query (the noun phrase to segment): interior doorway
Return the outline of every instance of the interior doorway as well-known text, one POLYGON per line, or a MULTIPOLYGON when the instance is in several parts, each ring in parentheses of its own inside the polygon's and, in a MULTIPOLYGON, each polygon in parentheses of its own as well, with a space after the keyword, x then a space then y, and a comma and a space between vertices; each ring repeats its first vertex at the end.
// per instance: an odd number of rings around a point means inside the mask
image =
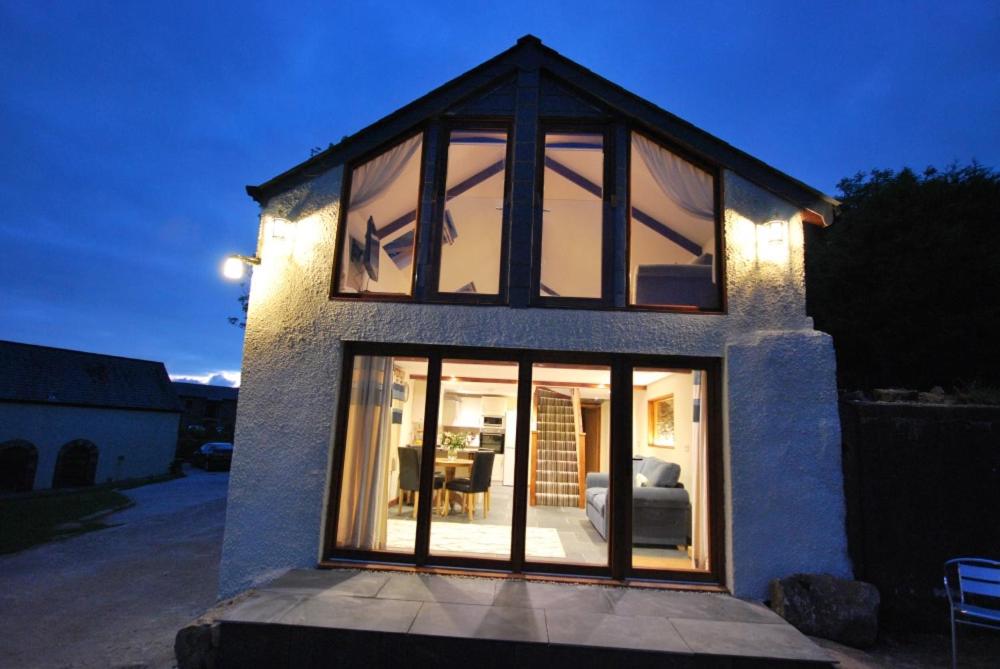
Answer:
POLYGON ((601 404, 581 403, 583 429, 586 436, 585 444, 586 448, 586 472, 598 472, 601 468, 601 451, 602 435, 601 404))

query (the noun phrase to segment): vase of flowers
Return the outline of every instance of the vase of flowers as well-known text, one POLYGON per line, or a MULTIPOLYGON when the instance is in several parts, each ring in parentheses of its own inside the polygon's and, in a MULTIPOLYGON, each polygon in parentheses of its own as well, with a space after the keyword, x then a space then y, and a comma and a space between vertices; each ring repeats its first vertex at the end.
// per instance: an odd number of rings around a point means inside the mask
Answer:
POLYGON ((465 447, 468 442, 468 435, 466 434, 444 432, 442 435, 441 445, 447 448, 449 459, 455 459, 458 450, 465 447))

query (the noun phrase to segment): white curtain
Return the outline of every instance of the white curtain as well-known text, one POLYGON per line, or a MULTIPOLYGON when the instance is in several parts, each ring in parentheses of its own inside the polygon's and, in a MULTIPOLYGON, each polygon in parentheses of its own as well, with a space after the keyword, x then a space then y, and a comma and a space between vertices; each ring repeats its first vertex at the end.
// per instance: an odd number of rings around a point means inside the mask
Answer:
POLYGON ((354 170, 351 179, 350 210, 355 211, 369 204, 386 191, 399 177, 416 151, 421 147, 422 135, 418 134, 410 139, 388 150, 354 170))
POLYGON ((391 424, 392 358, 376 356, 356 356, 354 363, 342 485, 340 497, 337 544, 342 547, 370 550, 384 550, 386 546, 390 457, 389 451, 391 424))
POLYGON ((639 134, 633 132, 632 137, 633 148, 640 156, 663 193, 680 208, 695 217, 712 220, 714 216, 714 203, 713 180, 711 175, 639 134))
POLYGON ((692 443, 694 450, 694 475, 692 480, 693 518, 692 556, 695 568, 702 569, 709 569, 708 522, 708 476, 707 435, 704 396, 704 371, 693 370, 693 408, 692 443))

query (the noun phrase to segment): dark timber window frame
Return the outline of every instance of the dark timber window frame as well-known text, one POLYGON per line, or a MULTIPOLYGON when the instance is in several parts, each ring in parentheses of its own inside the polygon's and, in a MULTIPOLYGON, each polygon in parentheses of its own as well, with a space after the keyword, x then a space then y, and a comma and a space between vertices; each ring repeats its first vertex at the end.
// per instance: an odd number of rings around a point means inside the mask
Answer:
POLYGON ((517 206, 514 180, 524 178, 525 161, 519 163, 517 118, 506 116, 478 116, 442 119, 431 118, 345 163, 330 292, 330 300, 579 309, 603 311, 644 311, 693 314, 720 315, 728 314, 727 263, 724 217, 724 184, 722 167, 688 151, 652 128, 618 116, 601 119, 538 118, 532 165, 528 168, 535 184, 530 221, 517 220, 515 213, 523 215, 524 207, 517 206), (631 305, 631 133, 641 135, 711 174, 714 180, 714 209, 719 309, 707 309, 677 305, 631 305), (547 132, 594 132, 604 136, 604 161, 601 298, 549 297, 540 294, 544 167, 544 139, 547 132), (441 218, 443 214, 449 132, 462 129, 504 130, 508 133, 504 191, 504 203, 499 296, 439 292, 441 218), (340 291, 340 276, 353 169, 418 134, 422 134, 421 161, 415 225, 414 269, 411 276, 410 293, 355 293, 340 291), (514 289, 511 274, 517 266, 529 269, 528 295, 514 289))
POLYGON ((530 306, 596 309, 613 309, 612 291, 614 271, 614 223, 613 208, 615 187, 614 176, 614 133, 610 124, 590 120, 579 122, 540 119, 536 142, 536 190, 535 205, 532 227, 530 306), (602 237, 601 260, 601 296, 597 298, 541 296, 542 244, 544 217, 544 191, 546 135, 563 133, 568 134, 579 133, 602 135, 603 171, 601 222, 602 237))
MULTIPOLYGON (((352 341, 343 343, 337 419, 334 435, 321 566, 367 563, 393 563, 418 567, 440 567, 505 572, 509 574, 544 574, 602 578, 616 581, 645 580, 725 586, 725 533, 722 441, 721 362, 718 358, 445 346, 352 341), (432 504, 422 504, 418 509, 414 554, 337 548, 336 541, 354 360, 358 356, 420 357, 428 360, 424 423, 424 435, 436 435, 440 398, 442 361, 463 359, 519 363, 511 555, 509 560, 429 554, 432 504), (611 369, 610 479, 611 487, 608 566, 528 561, 524 557, 528 494, 528 476, 532 390, 532 366, 537 363, 608 365, 611 369), (631 562, 633 371, 638 367, 699 369, 706 371, 708 423, 708 508, 711 571, 705 572, 632 568, 631 562)), ((420 497, 431 500, 436 437, 423 439, 420 497)))
POLYGON ((425 125, 421 125, 391 139, 345 163, 342 181, 339 215, 335 240, 333 271, 330 298, 338 300, 408 302, 419 301, 417 294, 417 284, 419 249, 423 220, 422 211, 425 171, 427 166, 429 133, 425 125), (414 251, 409 294, 401 293, 382 293, 348 292, 342 291, 340 285, 341 272, 344 261, 344 239, 347 229, 347 218, 350 207, 350 196, 353 173, 355 169, 400 144, 413 138, 421 134, 420 165, 416 204, 416 217, 414 223, 414 251))
POLYGON ((625 299, 626 309, 632 311, 652 311, 709 314, 724 314, 728 312, 728 293, 726 281, 726 251, 724 217, 723 210, 724 196, 723 173, 720 167, 692 154, 668 139, 645 128, 633 125, 627 125, 627 145, 624 152, 626 189, 621 198, 624 213, 625 257, 624 263, 625 279, 625 299), (719 296, 719 307, 715 309, 702 309, 694 306, 688 307, 680 305, 658 305, 630 304, 632 284, 631 259, 632 255, 631 238, 631 207, 632 184, 631 179, 632 158, 631 139, 632 134, 640 135, 711 175, 713 180, 715 246, 714 253, 718 269, 717 282, 717 292, 719 296))
POLYGON ((435 171, 435 194, 433 212, 433 229, 429 237, 429 248, 426 253, 427 263, 426 302, 489 305, 503 305, 508 303, 508 286, 510 243, 511 179, 513 152, 513 120, 509 118, 483 117, 464 117, 448 120, 440 124, 435 171), (452 131, 478 131, 502 131, 506 133, 504 177, 498 286, 498 294, 454 293, 440 291, 439 282, 441 268, 443 223, 447 197, 447 180, 448 156, 452 131))

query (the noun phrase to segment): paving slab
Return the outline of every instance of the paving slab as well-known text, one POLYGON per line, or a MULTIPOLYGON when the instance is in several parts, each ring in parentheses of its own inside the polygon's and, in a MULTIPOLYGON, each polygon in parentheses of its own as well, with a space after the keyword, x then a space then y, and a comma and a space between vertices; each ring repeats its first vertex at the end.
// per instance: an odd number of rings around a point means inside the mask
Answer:
POLYGON ((612 603, 612 609, 615 614, 626 616, 656 616, 668 618, 711 620, 768 624, 787 624, 782 618, 764 606, 735 598, 727 595, 620 588, 609 589, 608 595, 612 603))
POLYGON ((554 583, 545 583, 521 581, 501 581, 497 588, 494 602, 495 606, 505 606, 552 610, 567 609, 600 613, 612 613, 612 605, 607 593, 608 587, 554 583))
POLYGON ((410 629, 411 634, 500 640, 538 642, 548 642, 544 611, 515 607, 424 603, 410 629))
POLYGON ((489 605, 493 603, 497 584, 496 579, 468 578, 442 578, 430 575, 402 574, 395 574, 390 576, 387 582, 378 593, 377 597, 381 599, 394 599, 427 602, 489 605))
POLYGON ((790 625, 783 625, 704 620, 672 619, 670 621, 681 637, 693 652, 702 654, 827 662, 832 662, 831 656, 790 625))
POLYGON ((570 645, 605 647, 688 654, 690 649, 669 621, 659 617, 641 616, 626 617, 610 614, 568 610, 546 610, 546 624, 550 643, 570 645))
POLYGON ((285 625, 403 633, 408 631, 421 606, 419 602, 384 600, 368 597, 355 597, 329 593, 325 593, 303 600, 280 616, 276 622, 285 625))
POLYGON ((219 620, 228 621, 259 623, 272 623, 277 621, 282 615, 302 602, 306 597, 301 595, 273 592, 259 591, 251 594, 245 601, 226 611, 219 620))

